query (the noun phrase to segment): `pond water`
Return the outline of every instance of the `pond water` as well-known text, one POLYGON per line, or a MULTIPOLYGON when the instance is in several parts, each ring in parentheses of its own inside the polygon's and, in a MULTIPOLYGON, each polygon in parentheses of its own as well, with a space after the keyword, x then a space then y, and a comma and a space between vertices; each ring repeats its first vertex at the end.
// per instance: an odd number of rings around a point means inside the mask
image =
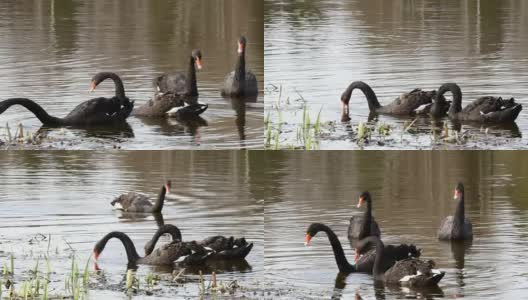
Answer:
MULTIPOLYGON (((175 120, 128 118, 129 128, 118 130, 51 130, 43 146, 64 149, 92 149, 111 148, 117 145, 129 149, 167 149, 182 148, 189 149, 262 148, 263 118, 263 95, 244 103, 220 97, 220 88, 227 73, 234 69, 236 58, 236 42, 243 33, 248 39, 246 64, 257 76, 260 90, 263 90, 263 5, 261 0, 182 1, 89 1, 18 1, 10 0, 0 2, 0 33, 2 40, 0 47, 0 99, 19 97, 34 99, 52 115, 63 117, 79 103, 95 97, 115 95, 112 81, 105 82, 92 94, 88 92, 92 76, 101 71, 113 71, 121 76, 128 97, 135 102, 136 107, 145 103, 154 95, 153 78, 167 72, 186 70, 191 49, 200 48, 203 55, 203 69, 198 74, 199 101, 208 104, 209 108, 202 116, 206 123, 180 123, 175 120)), ((23 107, 12 107, 0 116, 0 139, 4 139, 6 122, 12 129, 21 122, 29 131, 36 132, 41 126, 40 121, 23 107)))
MULTIPOLYGON (((112 210, 110 203, 114 197, 129 191, 141 192, 155 199, 162 184, 168 179, 172 179, 172 189, 166 200, 162 213, 164 223, 179 226, 185 240, 199 240, 212 235, 244 236, 255 245, 245 261, 205 270, 207 284, 211 279, 211 272, 217 270, 217 280, 227 285, 236 279, 242 290, 234 294, 239 296, 250 291, 262 291, 260 284, 263 276, 263 197, 255 171, 259 163, 250 157, 249 153, 241 151, 160 152, 138 151, 113 153, 67 151, 5 152, 0 156, 0 167, 2 174, 0 185, 0 218, 4 221, 0 233, 0 265, 10 265, 10 255, 14 252, 15 278, 15 288, 21 290, 20 282, 28 278, 38 259, 41 272, 45 272, 44 256, 49 255, 52 272, 49 295, 57 295, 64 287, 63 280, 71 270, 71 256, 74 254, 82 272, 96 242, 110 231, 121 231, 129 235, 134 242, 139 254, 143 255, 143 245, 150 239, 157 228, 157 220, 151 215, 124 215, 120 212, 112 210)), ((127 266, 126 254, 122 245, 118 240, 111 240, 102 253, 98 262, 105 275, 101 278, 92 273, 91 278, 95 286, 89 292, 90 298, 121 299, 128 297, 122 292, 127 266)), ((176 287, 162 282, 154 295, 173 299, 175 295, 194 299, 199 293, 197 280, 176 287)), ((140 265, 138 272, 142 277, 140 284, 145 289, 145 276, 149 273, 170 275, 172 269, 140 265)), ((196 270, 183 273, 189 276, 196 276, 196 270)), ((164 243, 169 239, 164 238, 160 241, 164 243)))
POLYGON ((501 152, 333 152, 322 151, 315 153, 267 153, 268 167, 264 183, 268 187, 265 204, 265 273, 267 285, 284 299, 353 299, 357 294, 363 299, 419 298, 424 299, 445 298, 450 299, 464 297, 472 299, 525 299, 528 294, 527 270, 528 266, 528 206, 526 168, 528 164, 528 156, 501 152), (337 278, 338 271, 330 245, 324 233, 317 234, 312 240, 310 248, 303 245, 309 224, 316 222, 325 223, 335 231, 343 245, 348 260, 353 262, 353 253, 346 237, 349 219, 352 215, 363 214, 365 210, 356 208, 359 194, 365 190, 369 190, 372 196, 373 214, 381 229, 382 238, 385 244, 412 243, 422 250, 422 258, 434 260, 438 268, 446 272, 437 289, 416 292, 411 290, 374 287, 372 276, 365 274, 352 274, 344 278, 337 278), (474 241, 465 249, 457 244, 437 241, 436 235, 442 219, 454 213, 457 202, 453 200, 453 191, 458 181, 465 183, 465 210, 473 225, 474 241))
MULTIPOLYGON (((296 1, 266 0, 264 5, 265 19, 265 87, 267 91, 265 113, 269 112, 273 129, 281 131, 279 140, 281 145, 298 145, 298 130, 303 119, 303 107, 307 106, 313 123, 320 110, 324 133, 319 139, 319 149, 342 149, 359 148, 354 139, 357 124, 368 120, 369 111, 364 95, 358 90, 354 92, 350 103, 352 126, 340 122, 340 96, 351 82, 361 80, 369 84, 377 94, 381 104, 389 103, 401 94, 419 88, 426 90, 438 89, 444 82, 456 82, 461 87, 466 104, 479 97, 489 95, 515 98, 519 103, 528 104, 527 67, 528 34, 526 23, 528 16, 528 3, 520 0, 496 1, 467 0, 452 2, 429 0, 405 1, 377 0, 373 1, 347 0, 296 1)), ((393 128, 391 135, 380 143, 371 143, 367 148, 393 149, 442 148, 524 148, 528 141, 525 132, 528 128, 528 118, 523 110, 514 126, 485 126, 466 124, 459 130, 472 138, 462 145, 432 142, 431 133, 432 125, 428 118, 415 122, 412 133, 403 133, 404 124, 413 118, 396 118, 389 116, 380 116, 377 125, 386 124, 393 128)), ((450 122, 445 120, 450 128, 457 128, 450 122)), ((442 129, 443 123, 434 125, 442 129)))

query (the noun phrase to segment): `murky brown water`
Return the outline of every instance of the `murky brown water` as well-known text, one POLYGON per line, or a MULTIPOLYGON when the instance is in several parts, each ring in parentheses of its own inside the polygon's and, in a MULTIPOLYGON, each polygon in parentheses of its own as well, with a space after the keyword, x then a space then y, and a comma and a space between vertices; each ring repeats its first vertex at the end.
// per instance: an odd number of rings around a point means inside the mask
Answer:
MULTIPOLYGON (((32 269, 39 258, 41 268, 45 270, 44 255, 49 252, 55 282, 49 285, 59 289, 65 285, 61 281, 70 270, 71 260, 70 255, 74 252, 83 270, 97 240, 110 231, 122 231, 128 234, 135 243, 139 253, 143 255, 143 245, 150 239, 157 228, 156 220, 150 215, 133 218, 123 216, 120 212, 112 210, 110 203, 114 197, 129 191, 140 191, 155 198, 165 179, 172 179, 172 189, 163 209, 164 223, 178 226, 186 240, 200 239, 217 234, 241 236, 254 243, 254 247, 246 259, 247 263, 217 270, 219 280, 226 283, 236 280, 243 288, 256 288, 263 278, 263 189, 259 186, 258 161, 251 158, 249 153, 240 151, 160 152, 150 152, 146 151, 110 153, 96 152, 40 152, 5 152, 0 155, 0 168, 2 172, 0 184, 0 218, 3 222, 0 232, 0 265, 9 264, 9 254, 15 253, 15 280, 17 291, 22 287, 18 284, 29 275, 24 271, 32 269), (51 237, 51 248, 47 239, 42 240, 40 234, 51 237)), ((121 289, 124 285, 123 279, 126 272, 126 256, 123 246, 118 241, 111 241, 100 256, 99 267, 104 270, 106 281, 99 282, 99 288, 90 290, 89 297, 126 298, 124 294, 110 292, 117 286, 121 289)), ((164 287, 156 295, 169 297, 195 297, 198 293, 198 284, 194 282, 175 288, 164 287)), ((139 266, 139 271, 143 276, 149 272, 164 273, 172 271, 155 267, 139 266)))
MULTIPOLYGON (((527 67, 528 35, 526 23, 528 16, 528 3, 521 0, 495 1, 466 0, 453 2, 430 0, 404 1, 377 0, 373 1, 350 0, 296 1, 266 0, 264 5, 265 17, 265 86, 270 92, 266 96, 266 111, 272 111, 271 118, 276 127, 279 117, 275 109, 279 91, 271 92, 271 85, 282 86, 281 104, 282 120, 287 123, 282 126, 281 144, 296 144, 297 129, 302 121, 302 97, 308 106, 313 120, 322 107, 321 119, 325 122, 334 121, 337 125, 328 129, 329 134, 321 138, 321 149, 342 149, 357 148, 349 129, 340 123, 340 95, 352 81, 361 80, 371 85, 382 104, 390 102, 402 93, 417 88, 432 90, 447 82, 457 82, 462 88, 465 103, 486 95, 513 97, 524 105, 528 104, 527 67)), ((464 125, 461 132, 468 131, 474 138, 467 144, 455 148, 524 148, 528 142, 525 132, 528 128, 526 113, 522 112, 514 128, 491 126, 486 135, 480 126, 464 125)), ((431 143, 431 123, 426 120, 416 123, 420 134, 405 134, 400 140, 404 119, 381 115, 379 122, 395 127, 390 140, 380 147, 374 143, 369 148, 442 148, 431 143)), ((350 99, 352 124, 367 120, 369 112, 365 97, 357 90, 350 99)))
POLYGON ((313 222, 325 223, 335 230, 344 246, 347 257, 352 262, 353 254, 346 237, 349 218, 364 211, 355 207, 360 191, 369 190, 373 198, 373 214, 380 226, 385 243, 413 243, 422 249, 422 258, 433 259, 446 274, 440 283, 440 289, 423 294, 422 298, 521 299, 528 294, 527 272, 528 260, 527 248, 528 216, 527 180, 525 171, 528 165, 528 155, 505 152, 375 152, 267 153, 268 165, 265 182, 267 189, 265 208, 265 275, 271 289, 278 290, 284 299, 328 299, 332 297, 350 299, 357 293, 364 299, 393 299, 413 295, 407 291, 374 288, 371 275, 351 274, 346 279, 336 282, 338 272, 329 242, 323 232, 312 239, 312 247, 305 247, 303 243, 307 227, 313 222), (466 213, 473 223, 474 239, 469 250, 452 249, 450 243, 437 241, 436 233, 442 219, 454 213, 456 202, 451 199, 457 181, 464 181, 466 194, 466 213))
MULTIPOLYGON (((220 97, 220 88, 227 73, 234 69, 236 57, 236 42, 241 33, 248 37, 247 65, 256 75, 262 91, 263 73, 263 3, 259 0, 182 1, 102 1, 15 1, 10 0, 0 2, 0 99, 23 97, 35 100, 53 115, 64 116, 79 103, 97 96, 111 96, 114 92, 113 84, 106 82, 93 94, 88 93, 90 80, 98 71, 114 71, 122 77, 128 97, 138 106, 149 100, 154 94, 152 79, 162 73, 186 69, 188 58, 193 48, 202 49, 204 68, 198 74, 199 101, 209 104, 209 110, 202 115, 209 126, 182 124, 172 120, 145 120, 133 117, 127 119, 131 129, 122 131, 52 130, 48 143, 57 148, 76 149, 95 149, 108 148, 118 144, 127 149, 222 148, 262 148, 263 116, 263 96, 259 96, 257 101, 242 105, 220 97), (53 143, 52 138, 64 143, 53 143)), ((7 121, 13 127, 20 122, 35 132, 42 124, 24 108, 12 107, 0 116, 0 130, 3 138, 7 121)))

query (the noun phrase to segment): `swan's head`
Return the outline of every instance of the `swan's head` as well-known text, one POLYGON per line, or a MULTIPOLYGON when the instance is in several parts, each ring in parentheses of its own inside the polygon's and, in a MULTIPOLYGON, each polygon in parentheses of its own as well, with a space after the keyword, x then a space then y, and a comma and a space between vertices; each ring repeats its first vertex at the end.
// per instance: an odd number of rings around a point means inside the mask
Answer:
POLYGON ((326 228, 326 226, 320 223, 312 223, 307 230, 305 238, 305 246, 309 246, 312 238, 320 231, 325 229, 323 228, 326 228))
POLYGON ((464 193, 464 188, 463 184, 459 182, 456 188, 455 187, 454 195, 454 199, 457 200, 461 198, 464 193))
POLYGON ((99 256, 104 249, 107 241, 101 240, 95 246, 93 250, 93 256, 95 261, 97 262, 99 256))
POLYGON ((365 191, 360 194, 357 206, 357 208, 361 208, 363 204, 365 201, 369 202, 371 201, 371 197, 369 192, 367 191, 365 191))
POLYGON ((342 122, 347 122, 351 120, 350 116, 349 115, 349 103, 351 96, 351 92, 348 92, 348 90, 342 94, 341 99, 342 106, 341 119, 342 122))
POLYGON ((355 255, 354 256, 354 260, 356 263, 359 259, 361 254, 360 253, 358 249, 356 247, 354 250, 355 255))
POLYGON ((246 36, 241 36, 238 41, 238 54, 243 54, 245 51, 245 49, 247 41, 245 37, 246 36))
POLYGON ((164 186, 166 193, 167 194, 171 193, 170 192, 171 186, 171 180, 167 180, 164 186))
POLYGON ((194 61, 195 65, 198 70, 201 70, 202 68, 202 55, 200 50, 198 49, 194 49, 196 50, 193 50, 191 55, 194 61))

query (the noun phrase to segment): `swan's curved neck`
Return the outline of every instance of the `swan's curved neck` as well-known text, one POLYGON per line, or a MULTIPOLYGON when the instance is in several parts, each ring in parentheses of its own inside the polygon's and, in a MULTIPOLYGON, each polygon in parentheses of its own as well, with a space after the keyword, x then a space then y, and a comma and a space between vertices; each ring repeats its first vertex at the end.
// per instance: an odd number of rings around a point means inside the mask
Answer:
POLYGON ((359 239, 361 239, 367 237, 371 235, 372 217, 372 205, 370 200, 366 200, 367 208, 364 214, 364 219, 361 228, 359 239))
POLYGON ((245 64, 245 48, 238 56, 238 60, 235 69, 234 82, 233 80, 234 87, 237 92, 241 92, 245 83, 245 73, 246 69, 245 64))
POLYGON ((196 74, 195 61, 194 57, 191 56, 188 68, 187 77, 187 92, 188 92, 190 96, 196 96, 198 95, 196 74))
POLYGON ((384 253, 384 245, 382 241, 377 237, 370 236, 360 241, 359 245, 358 243, 358 248, 363 248, 367 246, 369 244, 374 244, 376 250, 375 259, 373 267, 373 273, 372 271, 373 276, 377 279, 382 279, 384 274, 384 271, 381 264, 384 253))
POLYGON ((120 240, 125 248, 127 256, 128 262, 130 263, 134 263, 138 261, 141 257, 139 256, 133 243, 131 239, 125 233, 119 232, 112 232, 103 237, 103 238, 100 242, 103 250, 109 240, 113 238, 116 238, 120 240))
POLYGON ((462 93, 460 88, 457 84, 453 83, 446 83, 441 86, 438 91, 437 96, 438 97, 440 97, 444 95, 448 91, 452 93, 453 99, 452 103, 449 110, 449 114, 454 114, 458 113, 462 111, 462 93))
POLYGON ((158 198, 155 203, 152 209, 152 212, 157 213, 161 212, 162 208, 163 208, 166 192, 166 188, 167 187, 163 186, 160 191, 158 198))
POLYGON ((50 115, 39 105, 35 102, 29 99, 23 98, 11 98, 0 102, 0 114, 7 110, 10 106, 15 105, 20 105, 24 107, 33 113, 44 125, 48 125, 53 126, 64 124, 64 120, 60 118, 54 117, 50 115))
POLYGON ((348 262, 345 256, 344 251, 340 242, 337 236, 330 228, 326 226, 321 224, 318 231, 324 231, 327 235, 333 250, 334 256, 340 272, 347 273, 351 273, 356 271, 355 267, 348 262))
POLYGON ((99 82, 101 82, 107 79, 112 79, 114 83, 115 87, 115 93, 116 97, 122 100, 126 98, 125 93, 124 87, 122 81, 118 75, 114 73, 110 72, 103 72, 105 73, 101 73, 101 78, 99 82))
POLYGON ((454 217, 453 222, 454 223, 453 230, 460 230, 462 227, 464 223, 465 215, 464 193, 463 191, 461 194, 460 192, 460 199, 457 206, 454 217))
POLYGON ((162 235, 167 233, 171 235, 173 241, 177 240, 181 241, 182 240, 181 231, 175 226, 169 224, 167 225, 161 226, 156 232, 150 241, 147 242, 145 249, 145 254, 151 254, 154 249, 157 242, 162 235))
POLYGON ((363 93, 367 99, 368 105, 371 112, 375 111, 380 108, 381 108, 381 105, 378 100, 376 95, 372 89, 369 85, 365 83, 360 81, 356 81, 356 82, 351 83, 345 91, 342 96, 342 100, 348 104, 350 100, 352 93, 354 89, 360 89, 363 93))

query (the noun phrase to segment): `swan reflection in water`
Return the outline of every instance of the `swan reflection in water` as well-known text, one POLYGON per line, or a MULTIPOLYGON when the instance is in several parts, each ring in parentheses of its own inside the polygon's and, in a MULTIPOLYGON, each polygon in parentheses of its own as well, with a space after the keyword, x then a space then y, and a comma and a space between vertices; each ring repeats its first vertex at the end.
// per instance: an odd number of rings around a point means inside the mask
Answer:
MULTIPOLYGON (((444 298, 444 292, 439 286, 417 287, 411 288, 394 285, 387 285, 380 281, 374 281, 374 289, 375 299, 386 299, 386 288, 388 289, 392 299, 395 294, 399 298, 427 299, 444 298)), ((343 291, 347 285, 347 279, 350 275, 339 272, 336 277, 334 288, 331 299, 341 299, 343 296, 343 291)), ((358 291, 355 291, 355 299, 362 299, 358 291)))

